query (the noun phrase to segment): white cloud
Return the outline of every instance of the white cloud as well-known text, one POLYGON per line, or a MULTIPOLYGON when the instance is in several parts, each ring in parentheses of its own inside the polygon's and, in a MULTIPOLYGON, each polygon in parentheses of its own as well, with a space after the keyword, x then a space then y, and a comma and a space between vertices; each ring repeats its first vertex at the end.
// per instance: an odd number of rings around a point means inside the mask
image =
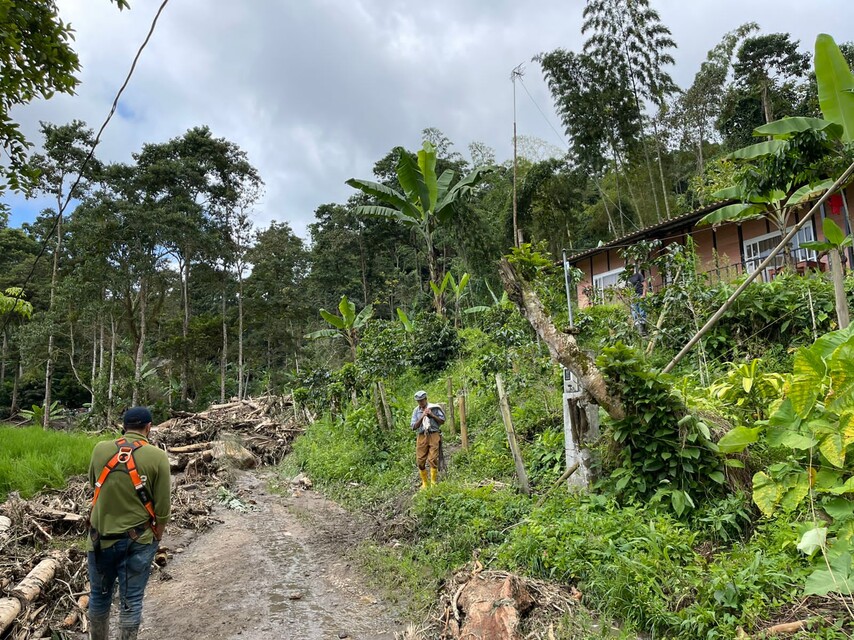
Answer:
MULTIPOLYGON (((391 0, 173 0, 169 5, 125 95, 123 110, 106 131, 99 155, 108 160, 126 161, 145 142, 163 141, 197 125, 208 124, 216 135, 231 139, 245 149, 267 183, 266 193, 257 213, 256 221, 286 220, 303 235, 319 203, 345 200, 352 192, 343 182, 352 176, 369 177, 374 163, 396 145, 416 147, 424 127, 439 127, 463 154, 471 140, 483 141, 495 148, 500 162, 511 155, 513 103, 510 70, 522 61, 527 66, 526 87, 557 128, 561 131, 534 55, 558 47, 579 49, 582 3, 551 0, 523 3, 506 0, 436 0, 431 3, 402 3, 391 0)), ((76 117, 99 126, 160 1, 132 0, 132 11, 119 12, 108 0, 59 0, 61 14, 77 28, 76 46, 84 67, 79 95, 35 103, 14 113, 34 140, 39 120, 66 122, 76 117)), ((725 32, 748 20, 758 21, 765 32, 789 31, 808 49, 818 31, 840 29, 839 15, 846 15, 847 0, 806 3, 791 0, 715 1, 653 0, 680 47, 673 76, 682 85, 689 83, 705 54, 725 32)), ((553 144, 562 144, 522 89, 517 92, 518 133, 538 136, 553 144)), ((849 39, 849 33, 834 33, 841 40, 849 39)))

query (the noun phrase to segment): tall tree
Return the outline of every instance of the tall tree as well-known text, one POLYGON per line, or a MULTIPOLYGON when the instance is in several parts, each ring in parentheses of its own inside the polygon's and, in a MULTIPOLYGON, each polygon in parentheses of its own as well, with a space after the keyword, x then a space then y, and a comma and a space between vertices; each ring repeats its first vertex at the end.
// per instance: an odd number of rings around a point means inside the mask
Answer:
POLYGON ((799 90, 798 84, 806 75, 809 65, 809 55, 798 50, 799 43, 786 33, 775 33, 762 35, 746 39, 739 48, 733 68, 734 74, 733 82, 726 93, 718 124, 726 146, 732 149, 751 143, 754 129, 777 118, 795 114, 799 90))
MULTIPOLYGON (((100 163, 93 158, 87 161, 94 144, 94 133, 84 122, 76 120, 66 125, 57 125, 41 122, 41 130, 44 137, 44 153, 35 155, 29 165, 38 177, 37 190, 55 199, 56 209, 49 214, 56 219, 55 245, 52 254, 52 269, 49 306, 47 312, 48 322, 52 324, 60 257, 62 250, 62 212, 66 199, 79 199, 87 192, 89 180, 101 172, 100 163)), ((47 408, 51 406, 51 388, 54 369, 54 352, 55 332, 51 326, 48 339, 44 394, 44 428, 48 428, 50 416, 47 408)))
MULTIPOLYGON (((660 14, 649 6, 648 0, 588 0, 584 13, 582 33, 589 34, 584 49, 594 62, 609 74, 616 76, 614 81, 626 85, 630 88, 641 129, 645 128, 644 107, 643 100, 649 101, 660 111, 668 96, 675 92, 676 87, 666 68, 675 62, 670 52, 677 47, 670 31, 661 21, 660 14)), ((667 217, 670 213, 668 197, 671 191, 665 180, 656 120, 652 118, 663 200, 667 217)), ((646 141, 642 138, 641 145, 647 165, 652 193, 656 192, 646 141)), ((660 220, 661 214, 657 196, 654 197, 656 212, 660 220)))

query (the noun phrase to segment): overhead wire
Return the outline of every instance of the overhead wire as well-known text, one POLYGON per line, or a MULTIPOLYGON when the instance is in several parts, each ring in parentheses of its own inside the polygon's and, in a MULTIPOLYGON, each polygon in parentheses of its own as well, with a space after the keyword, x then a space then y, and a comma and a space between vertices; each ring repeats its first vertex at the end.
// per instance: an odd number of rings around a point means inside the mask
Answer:
MULTIPOLYGON (((569 151, 570 147, 564 137, 556 128, 529 91, 520 76, 519 81, 529 98, 545 121, 558 138, 563 145, 569 151)), ((604 190, 599 180, 593 175, 589 176, 596 186, 603 198, 608 200, 616 207, 621 217, 629 222, 637 231, 641 228, 630 218, 623 213, 621 208, 617 202, 608 194, 604 190)))
MULTIPOLYGON (((39 261, 44 255, 47 249, 48 243, 58 228, 64 212, 70 203, 73 195, 82 179, 87 166, 93 157, 102 135, 117 110, 120 99, 128 85, 135 71, 142 53, 151 39, 159 19, 169 0, 163 0, 152 21, 146 36, 135 55, 129 70, 112 103, 111 109, 100 127, 86 156, 78 171, 75 179, 57 213, 54 217, 52 226, 43 240, 39 251, 26 278, 13 297, 11 309, 16 309, 23 295, 26 288, 34 274, 39 261)), ((11 313, 7 313, 0 333, 5 333, 12 315, 11 313)))

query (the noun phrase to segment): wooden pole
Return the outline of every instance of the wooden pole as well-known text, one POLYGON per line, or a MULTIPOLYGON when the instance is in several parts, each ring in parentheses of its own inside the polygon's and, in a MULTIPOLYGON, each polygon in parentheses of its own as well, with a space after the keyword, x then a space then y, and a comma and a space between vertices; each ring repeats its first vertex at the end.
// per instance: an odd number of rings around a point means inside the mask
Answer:
POLYGON ((377 383, 387 427, 389 430, 393 430, 394 426, 393 416, 387 398, 384 385, 381 379, 377 383))
POLYGON ((455 414, 455 400, 453 390, 453 384, 451 376, 447 377, 448 408, 447 423, 448 425, 450 437, 455 439, 456 435, 455 414))
POLYGON ((834 289, 836 307, 839 329, 846 329, 850 323, 850 317, 844 284, 844 276, 841 258, 841 251, 836 249, 831 249, 829 253, 831 268, 831 273, 834 289))
POLYGON ((462 446, 463 450, 468 450, 469 445, 468 440, 468 436, 466 420, 466 397, 464 393, 461 393, 458 397, 458 410, 460 425, 460 431, 462 446))
POLYGON ((504 387, 502 378, 500 374, 496 374, 496 383, 498 392, 500 409, 512 455, 513 455, 517 478, 520 490, 526 495, 530 495, 531 491, 528 479, 512 422, 511 414, 509 404, 504 387))
POLYGON ((833 185, 829 188, 802 219, 784 236, 780 242, 721 306, 705 324, 689 341, 661 372, 666 373, 670 372, 679 362, 720 319, 750 284, 753 280, 757 278, 774 259, 779 252, 785 248, 792 239, 806 224, 810 222, 814 214, 830 197, 833 193, 843 185, 854 172, 854 163, 852 163, 833 185))

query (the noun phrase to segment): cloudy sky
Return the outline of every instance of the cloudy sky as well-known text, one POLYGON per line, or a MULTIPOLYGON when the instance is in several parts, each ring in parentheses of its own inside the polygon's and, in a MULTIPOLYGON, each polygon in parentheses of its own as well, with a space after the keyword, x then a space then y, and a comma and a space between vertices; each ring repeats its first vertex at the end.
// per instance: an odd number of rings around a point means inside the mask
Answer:
MULTIPOLYGON (((536 136, 558 146, 563 144, 537 109, 537 105, 560 131, 539 67, 530 61, 535 54, 559 47, 580 49, 582 0, 435 0, 425 3, 384 0, 171 0, 124 96, 119 112, 104 134, 98 155, 105 160, 126 161, 145 142, 162 142, 202 123, 244 148, 266 182, 266 192, 255 213, 256 225, 285 220, 303 237, 318 204, 345 201, 351 190, 343 182, 350 177, 370 177, 373 163, 395 146, 418 147, 424 127, 440 128, 466 157, 469 143, 477 140, 495 148, 499 162, 511 157, 513 100, 510 70, 521 62, 526 64, 525 85, 533 99, 519 86, 517 93, 518 134, 536 136)), ((62 17, 76 28, 76 45, 83 67, 78 95, 31 104, 13 113, 34 141, 40 119, 62 124, 76 118, 99 127, 160 2, 153 0, 131 0, 132 10, 120 12, 106 0, 58 0, 62 17)), ((818 32, 829 32, 839 41, 852 40, 849 0, 652 0, 679 46, 673 76, 681 86, 688 86, 705 54, 725 32, 746 21, 757 21, 765 32, 788 31, 808 50, 818 32)), ((43 203, 10 198, 13 225, 32 218, 43 203)))

